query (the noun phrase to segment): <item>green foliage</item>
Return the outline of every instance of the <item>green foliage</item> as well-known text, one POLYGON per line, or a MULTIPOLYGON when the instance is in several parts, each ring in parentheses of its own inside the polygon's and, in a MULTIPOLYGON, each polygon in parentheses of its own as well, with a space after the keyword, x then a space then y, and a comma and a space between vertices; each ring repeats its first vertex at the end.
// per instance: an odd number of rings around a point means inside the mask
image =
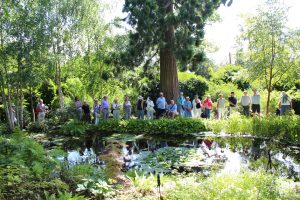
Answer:
POLYGON ((203 121, 194 119, 182 118, 177 118, 175 119, 171 119, 151 120, 153 121, 147 120, 130 120, 126 121, 106 120, 102 120, 97 126, 93 127, 97 131, 101 133, 120 133, 141 134, 155 134, 159 135, 164 134, 176 135, 180 134, 182 135, 186 135, 203 131, 207 131, 203 121))
POLYGON ((3 195, 7 199, 35 199, 39 196, 44 196, 43 191, 47 191, 50 193, 55 194, 59 191, 68 191, 68 186, 59 179, 47 180, 39 180, 35 179, 35 177, 31 175, 31 173, 29 169, 20 165, 8 165, 4 166, 0 165, 0 176, 1 174, 0 183, 0 196, 3 195))
POLYGON ((98 179, 99 180, 89 179, 83 179, 83 183, 82 184, 78 184, 76 191, 87 196, 91 196, 103 199, 107 196, 111 195, 114 193, 112 187, 105 181, 98 179))
POLYGON ((72 193, 64 192, 60 192, 59 190, 58 195, 58 196, 54 194, 50 195, 49 192, 45 191, 45 198, 42 198, 40 195, 37 200, 83 200, 87 199, 82 196, 76 195, 73 196, 72 193))
POLYGON ((64 124, 62 128, 63 132, 64 135, 73 136, 78 136, 83 135, 86 131, 89 125, 84 122, 74 119, 70 119, 69 121, 64 124))
POLYGON ((170 172, 172 168, 173 169, 178 169, 183 165, 187 167, 192 166, 193 166, 195 162, 200 161, 204 159, 204 155, 196 149, 190 148, 185 148, 179 147, 181 148, 171 147, 166 147, 158 150, 148 155, 139 162, 145 167, 140 169, 146 172, 149 171, 150 173, 154 171, 157 172, 170 172))
POLYGON ((49 176, 49 174, 53 169, 54 162, 47 157, 47 154, 43 147, 20 131, 16 131, 10 138, 0 138, 0 164, 9 165, 15 165, 19 166, 22 165, 26 167, 30 170, 31 175, 37 178, 41 178, 49 176))
POLYGON ((179 82, 180 90, 185 93, 183 94, 189 95, 192 100, 196 94, 197 95, 201 98, 205 95, 208 89, 208 85, 206 81, 192 78, 184 82, 179 82))
MULTIPOLYGON (((39 91, 40 94, 41 92, 40 98, 42 98, 45 104, 51 107, 52 101, 54 100, 56 93, 56 89, 57 89, 53 81, 49 80, 44 82, 43 83, 40 87, 38 91, 39 91)), ((35 105, 37 102, 34 104, 35 105)))
MULTIPOLYGON (((170 47, 175 50, 176 58, 182 63, 189 63, 195 55, 199 56, 199 52, 196 53, 194 47, 198 47, 201 43, 204 36, 204 25, 208 19, 220 5, 222 1, 206 1, 203 8, 203 2, 199 1, 188 0, 183 2, 178 0, 174 1, 174 7, 172 1, 144 1, 126 0, 124 6, 124 12, 128 13, 127 22, 136 30, 131 32, 129 36, 130 40, 129 45, 130 49, 128 57, 131 57, 139 63, 133 63, 137 65, 144 60, 143 56, 157 47, 161 49, 166 47, 170 47), (166 41, 166 37, 164 37, 169 27, 175 27, 174 40, 166 41)), ((222 2, 226 4, 226 0, 222 2)))
POLYGON ((278 139, 285 140, 291 142, 298 143, 300 140, 299 134, 300 130, 300 117, 295 115, 278 117, 276 116, 266 117, 252 118, 248 118, 241 116, 237 113, 232 115, 226 120, 206 121, 206 126, 208 130, 212 130, 213 132, 218 134, 222 131, 229 134, 250 134, 254 136, 268 137, 269 138, 275 137, 278 139))
POLYGON ((266 174, 262 172, 245 172, 237 175, 231 174, 222 174, 218 176, 215 175, 204 180, 199 180, 197 176, 193 176, 182 179, 177 179, 175 186, 172 190, 168 190, 167 195, 167 199, 186 199, 195 200, 201 197, 204 199, 229 199, 233 200, 246 199, 281 199, 279 193, 279 189, 276 181, 276 177, 266 174))
MULTIPOLYGON (((162 175, 161 178, 162 195, 163 199, 184 199, 195 200, 202 199, 206 200, 215 199, 225 200, 256 199, 291 199, 295 196, 298 197, 300 192, 296 193, 297 185, 290 186, 291 182, 279 178, 273 175, 267 174, 263 171, 243 171, 237 174, 229 173, 231 174, 218 173, 206 178, 199 174, 179 175, 162 175)), ((151 175, 147 176, 138 174, 136 171, 134 174, 129 174, 129 179, 134 183, 134 188, 126 195, 120 196, 119 199, 157 199, 157 180, 155 176, 151 175)))

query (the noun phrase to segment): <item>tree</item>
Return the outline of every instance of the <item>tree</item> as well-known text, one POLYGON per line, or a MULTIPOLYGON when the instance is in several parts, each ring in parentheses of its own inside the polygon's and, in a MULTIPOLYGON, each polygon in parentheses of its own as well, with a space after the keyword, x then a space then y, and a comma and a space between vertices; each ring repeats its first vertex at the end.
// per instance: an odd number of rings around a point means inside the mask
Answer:
POLYGON ((280 82, 287 83, 294 80, 295 78, 294 74, 299 70, 299 66, 297 63, 300 55, 299 48, 299 32, 290 30, 286 27, 287 15, 288 9, 281 4, 279 0, 268 0, 263 7, 258 8, 256 15, 246 18, 246 23, 242 36, 247 43, 248 48, 245 53, 247 58, 246 62, 252 79, 260 80, 268 93, 266 112, 268 115, 270 104, 270 96, 274 86, 280 82))
MULTIPOLYGON (((167 99, 173 99, 177 98, 179 90, 178 83, 177 67, 176 65, 177 61, 183 62, 192 59, 194 46, 199 46, 203 39, 205 22, 219 6, 223 1, 224 5, 228 0, 174 0, 125 0, 124 10, 123 11, 128 13, 127 21, 134 29, 130 34, 130 51, 130 56, 135 62, 131 65, 136 65, 140 64, 146 60, 152 59, 159 55, 160 63, 160 89, 164 92, 167 99)), ((233 3, 230 0, 228 4, 233 3)))

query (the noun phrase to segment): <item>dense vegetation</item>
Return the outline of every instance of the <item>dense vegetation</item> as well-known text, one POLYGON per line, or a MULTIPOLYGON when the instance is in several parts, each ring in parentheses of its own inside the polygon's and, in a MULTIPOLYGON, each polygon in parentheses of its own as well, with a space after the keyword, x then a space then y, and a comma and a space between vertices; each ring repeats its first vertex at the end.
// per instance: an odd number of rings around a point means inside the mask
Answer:
MULTIPOLYGON (((268 0, 252 15, 244 16, 244 24, 236 45, 235 61, 218 66, 206 56, 215 46, 204 40, 204 25, 220 20, 216 10, 222 3, 229 7, 235 0, 159 0, 125 0, 124 5, 125 18, 108 22, 105 16, 107 11, 112 11, 111 4, 96 0, 21 0, 17 1, 1 0, 0 6, 0 199, 44 199, 49 200, 62 199, 157 199, 159 195, 164 199, 300 199, 299 179, 278 173, 270 174, 266 165, 270 165, 272 146, 267 149, 269 161, 264 157, 257 158, 238 173, 222 173, 222 162, 205 167, 212 171, 208 174, 204 171, 184 171, 181 166, 193 160, 202 161, 206 154, 190 146, 166 147, 148 150, 136 168, 126 169, 124 151, 134 138, 143 137, 162 142, 162 138, 177 141, 193 140, 203 136, 232 137, 235 141, 234 152, 244 145, 239 139, 247 136, 270 143, 277 142, 295 150, 287 156, 299 152, 300 130, 300 30, 286 27, 288 9, 278 0, 268 0), (216 100, 221 92, 226 100, 232 91, 240 98, 244 90, 249 90, 257 88, 261 96, 261 115, 253 118, 241 116, 241 105, 231 115, 219 120, 194 119, 179 117, 174 119, 146 120, 136 120, 135 115, 138 96, 150 97, 155 101, 160 91, 164 91, 168 101, 177 97, 179 91, 192 98, 198 94, 202 101, 205 95, 210 94, 214 103, 212 114, 216 114, 216 100), (94 99, 101 99, 104 95, 108 96, 110 104, 116 98, 122 105, 124 96, 128 95, 132 104, 132 119, 123 120, 124 113, 121 108, 121 120, 102 120, 96 125, 78 119, 74 103, 75 96, 92 106, 94 99), (103 143, 101 148, 96 150, 92 161, 70 162, 68 158, 73 141, 78 141, 93 152, 93 147, 89 147, 88 140, 92 143, 103 143), (281 91, 286 91, 292 100, 293 110, 284 116, 275 116, 281 91), (36 120, 36 105, 42 98, 48 108, 44 122, 36 120), (161 195, 157 190, 157 172, 161 172, 161 195), (128 28, 124 23, 131 25, 130 31, 120 31, 128 28)), ((75 145, 80 155, 85 153, 81 146, 75 145)))

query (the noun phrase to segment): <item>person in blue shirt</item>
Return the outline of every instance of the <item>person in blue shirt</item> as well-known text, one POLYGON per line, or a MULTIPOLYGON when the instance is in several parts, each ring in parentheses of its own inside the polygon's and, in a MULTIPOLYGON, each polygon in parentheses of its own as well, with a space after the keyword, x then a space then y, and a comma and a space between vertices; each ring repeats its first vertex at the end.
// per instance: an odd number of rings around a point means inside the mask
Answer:
POLYGON ((160 92, 159 96, 156 102, 157 108, 157 117, 158 119, 162 117, 162 116, 166 111, 166 101, 164 95, 163 97, 163 92, 160 92))
POLYGON ((176 105, 174 100, 171 100, 170 103, 170 105, 168 105, 168 117, 173 118, 177 115, 178 115, 177 109, 177 105, 176 105))
POLYGON ((185 115, 183 116, 191 118, 192 116, 192 111, 191 113, 192 109, 192 104, 189 97, 186 97, 186 100, 183 106, 184 107, 184 111, 185 115))
POLYGON ((183 116, 185 115, 185 114, 183 106, 184 106, 185 102, 186 101, 184 95, 183 97, 183 92, 180 92, 180 96, 178 96, 177 101, 177 105, 178 111, 182 117, 183 116))

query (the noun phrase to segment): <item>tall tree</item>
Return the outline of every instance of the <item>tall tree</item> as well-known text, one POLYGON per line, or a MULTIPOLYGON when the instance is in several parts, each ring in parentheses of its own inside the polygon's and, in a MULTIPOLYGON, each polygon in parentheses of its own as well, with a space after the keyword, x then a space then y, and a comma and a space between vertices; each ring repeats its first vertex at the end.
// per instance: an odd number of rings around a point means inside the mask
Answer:
MULTIPOLYGON (((178 85, 177 67, 176 65, 177 61, 186 61, 193 57, 193 47, 201 45, 204 35, 204 27, 206 21, 220 5, 223 1, 224 5, 228 0, 141 0, 125 0, 124 10, 123 11, 128 13, 127 21, 134 29, 130 34, 130 57, 138 61, 139 62, 134 62, 134 65, 142 63, 146 59, 151 59, 158 55, 160 60, 160 83, 161 91, 163 91, 168 99, 172 99, 177 98, 179 90, 178 85)), ((228 4, 233 3, 230 0, 228 4)))
POLYGON ((299 31, 290 30, 286 27, 287 15, 288 9, 278 0, 268 0, 263 6, 257 9, 257 14, 254 16, 250 16, 246 19, 246 23, 242 37, 247 43, 248 48, 245 53, 246 61, 252 79, 260 80, 262 84, 268 93, 266 109, 266 113, 269 114, 270 100, 270 96, 274 86, 279 83, 285 84, 295 80, 294 72, 300 71, 298 63, 300 54, 299 47, 299 31))

